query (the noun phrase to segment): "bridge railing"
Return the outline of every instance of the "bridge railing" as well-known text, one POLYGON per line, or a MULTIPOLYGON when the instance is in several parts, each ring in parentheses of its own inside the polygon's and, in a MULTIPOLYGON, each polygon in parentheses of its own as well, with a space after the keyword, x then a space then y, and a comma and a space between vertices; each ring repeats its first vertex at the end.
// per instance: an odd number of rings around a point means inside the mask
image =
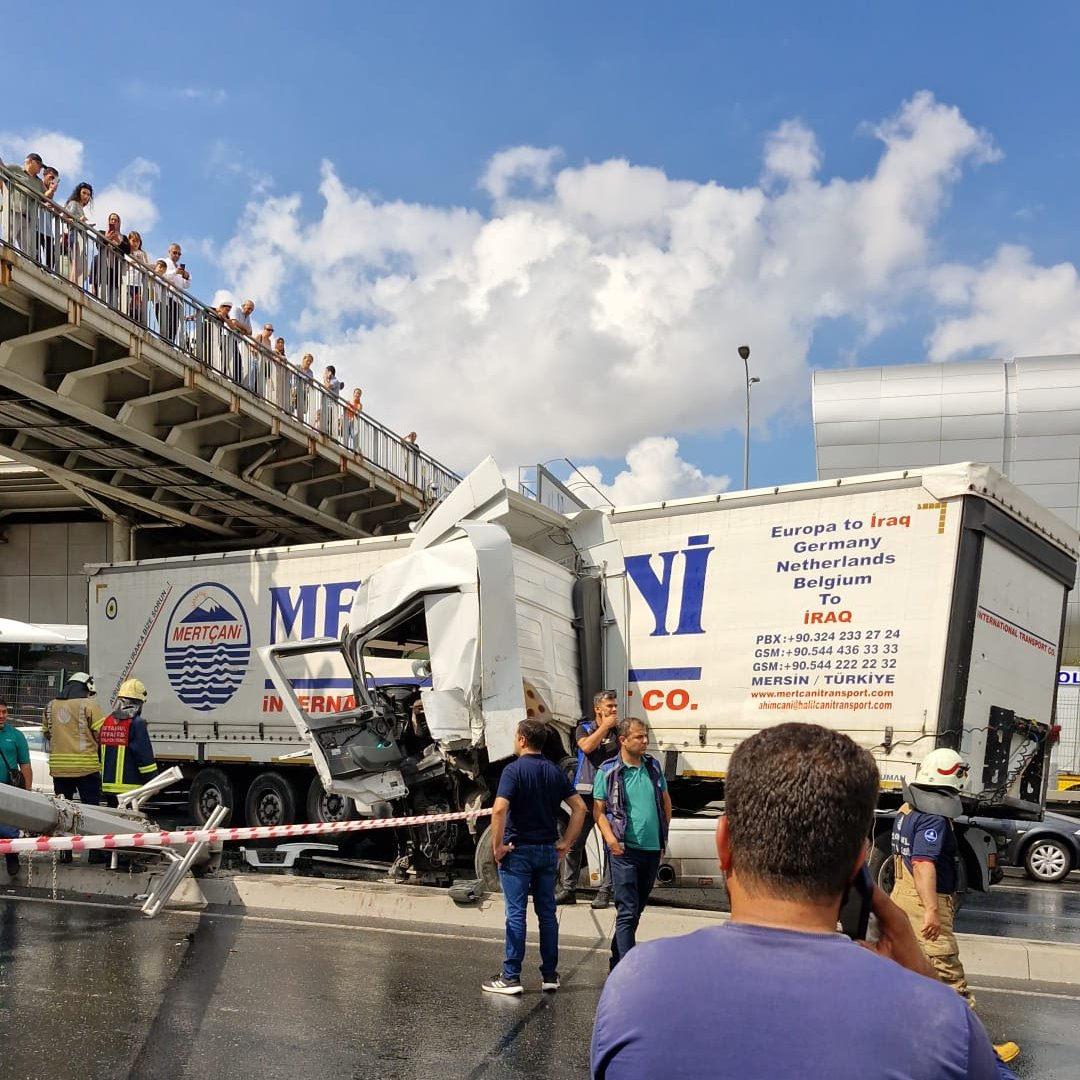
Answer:
POLYGON ((97 230, 80 222, 0 168, 0 241, 44 270, 76 285, 83 293, 189 356, 237 386, 257 396, 315 432, 420 491, 428 502, 443 496, 458 484, 460 477, 367 414, 353 410, 344 400, 246 335, 231 329, 214 310, 177 288, 143 264, 124 255, 97 230))

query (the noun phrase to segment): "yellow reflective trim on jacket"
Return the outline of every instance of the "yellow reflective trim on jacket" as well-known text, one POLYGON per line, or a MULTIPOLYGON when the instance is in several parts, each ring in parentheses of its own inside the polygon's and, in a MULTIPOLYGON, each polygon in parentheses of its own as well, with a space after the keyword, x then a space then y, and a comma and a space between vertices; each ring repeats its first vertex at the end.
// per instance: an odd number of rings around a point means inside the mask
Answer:
POLYGON ((102 746, 101 751, 102 791, 115 794, 134 789, 140 785, 123 784, 123 770, 126 747, 115 747, 116 754, 112 779, 105 776, 105 759, 106 747, 102 746))
POLYGON ((49 754, 49 772, 53 777, 64 778, 79 777, 100 771, 100 765, 97 753, 86 753, 82 754, 49 754))
POLYGON ((138 767, 138 771, 143 774, 150 773, 157 773, 157 764, 152 764, 144 766, 138 767))

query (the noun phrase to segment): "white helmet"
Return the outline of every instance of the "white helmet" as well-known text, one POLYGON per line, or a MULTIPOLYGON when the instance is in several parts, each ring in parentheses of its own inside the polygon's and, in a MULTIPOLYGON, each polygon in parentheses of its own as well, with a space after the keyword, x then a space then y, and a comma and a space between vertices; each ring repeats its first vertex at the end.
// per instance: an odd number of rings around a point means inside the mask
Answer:
POLYGON ((919 786, 933 788, 945 788, 960 790, 971 766, 956 751, 948 748, 939 748, 930 752, 920 763, 913 783, 919 786))
POLYGON ((95 692, 95 686, 93 677, 85 672, 77 671, 68 678, 68 683, 81 683, 85 685, 89 694, 93 695, 95 692))

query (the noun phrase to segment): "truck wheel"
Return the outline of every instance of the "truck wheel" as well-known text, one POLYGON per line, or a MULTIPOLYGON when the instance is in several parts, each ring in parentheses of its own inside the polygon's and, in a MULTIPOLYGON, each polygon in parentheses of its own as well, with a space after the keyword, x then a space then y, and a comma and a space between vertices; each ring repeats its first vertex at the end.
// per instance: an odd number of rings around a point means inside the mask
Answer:
POLYGON ((966 896, 968 891, 968 873, 964 858, 957 859, 957 876, 956 891, 953 896, 954 906, 954 914, 962 909, 966 900, 966 896))
POLYGON ((245 802, 245 812, 247 821, 250 826, 276 826, 295 823, 297 818, 297 799, 293 788, 282 775, 274 771, 267 771, 256 776, 250 784, 245 802))
POLYGON ((1024 867, 1028 876, 1037 881, 1052 883, 1060 881, 1068 875, 1072 867, 1072 859, 1070 853, 1063 843, 1050 837, 1040 837, 1030 844, 1024 855, 1024 867))
POLYGON ((709 804, 718 798, 715 789, 703 783, 696 784, 681 784, 671 791, 671 798, 676 809, 685 815, 695 815, 704 810, 709 804))
POLYGON ((478 836, 474 855, 474 870, 477 879, 481 882, 483 890, 490 893, 502 893, 498 875, 498 869, 493 854, 491 840, 491 828, 489 824, 478 836))
POLYGON ((894 883, 894 868, 891 849, 891 833, 883 833, 876 838, 868 860, 868 867, 875 882, 886 894, 890 893, 894 883))
POLYGON ((188 804, 189 815, 193 822, 200 825, 205 824, 213 811, 219 806, 228 807, 228 812, 222 824, 229 825, 237 815, 236 793, 231 779, 223 770, 215 767, 200 769, 190 784, 188 804))
POLYGON ((349 797, 326 792, 320 779, 317 774, 312 780, 307 790, 306 801, 306 818, 309 822, 318 823, 344 822, 357 817, 354 801, 349 797))

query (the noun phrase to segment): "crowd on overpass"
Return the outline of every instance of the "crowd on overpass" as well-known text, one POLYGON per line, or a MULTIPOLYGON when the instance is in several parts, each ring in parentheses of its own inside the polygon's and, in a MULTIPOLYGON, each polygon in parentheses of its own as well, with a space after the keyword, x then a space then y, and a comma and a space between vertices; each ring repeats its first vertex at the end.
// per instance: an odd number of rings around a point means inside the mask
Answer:
POLYGON ((211 308, 187 297, 193 282, 179 243, 170 244, 164 256, 154 260, 146 250, 139 231, 124 231, 120 214, 110 210, 103 232, 91 219, 94 194, 91 183, 79 181, 65 201, 61 194, 59 170, 31 151, 21 165, 0 163, 0 170, 13 181, 6 218, 14 246, 148 330, 361 457, 385 456, 387 442, 397 442, 391 455, 402 464, 396 472, 423 488, 429 473, 446 470, 422 468, 416 432, 400 436, 361 420, 364 409, 362 388, 356 387, 343 399, 344 384, 331 364, 317 378, 314 355, 306 352, 297 365, 287 355, 285 340, 268 320, 260 328, 251 320, 256 310, 255 300, 223 300, 211 308), (372 453, 379 446, 385 454, 372 453))

